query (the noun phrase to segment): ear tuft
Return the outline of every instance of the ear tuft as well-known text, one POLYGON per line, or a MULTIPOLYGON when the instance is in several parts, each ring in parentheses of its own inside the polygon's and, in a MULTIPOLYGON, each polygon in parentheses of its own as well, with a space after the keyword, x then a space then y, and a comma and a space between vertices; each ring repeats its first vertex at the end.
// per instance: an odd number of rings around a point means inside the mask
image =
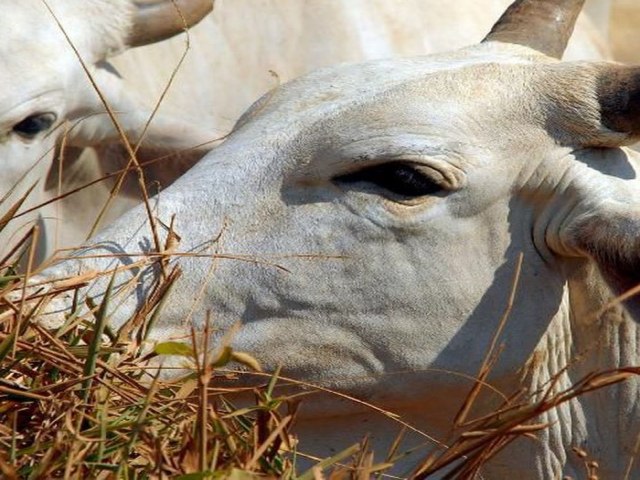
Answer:
POLYGON ((612 65, 605 69, 602 75, 598 78, 597 95, 600 107, 601 121, 604 126, 613 131, 626 134, 631 138, 636 139, 640 137, 640 67, 629 67, 617 65, 612 65))

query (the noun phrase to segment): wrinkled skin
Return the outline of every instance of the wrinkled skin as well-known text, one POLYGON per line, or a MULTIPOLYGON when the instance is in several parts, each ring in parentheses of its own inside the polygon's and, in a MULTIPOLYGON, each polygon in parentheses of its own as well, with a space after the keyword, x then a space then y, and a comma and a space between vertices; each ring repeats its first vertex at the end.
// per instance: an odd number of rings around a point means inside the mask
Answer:
MULTIPOLYGON (((620 147, 634 139, 602 127, 596 90, 606 64, 560 63, 526 48, 490 42, 447 54, 327 68, 278 88, 244 115, 231 137, 156 199, 159 218, 167 225, 175 213, 181 252, 225 253, 216 261, 201 257, 175 258, 183 272, 150 336, 155 340, 185 337, 192 321, 201 328, 207 311, 211 311, 219 340, 228 328, 240 321, 232 346, 255 355, 268 371, 283 365, 283 375, 341 390, 394 412, 439 441, 446 442, 452 420, 481 365, 508 301, 520 253, 523 257, 519 287, 509 319, 498 340, 503 349, 488 381, 506 395, 521 387, 532 394, 563 369, 555 388, 560 391, 592 371, 637 363, 637 325, 620 305, 597 317, 596 312, 629 285, 637 283, 639 157, 620 147), (385 179, 403 164, 429 189, 427 194, 394 195, 385 179), (387 174, 373 178, 365 173, 376 164, 389 164, 387 174)), ((575 400, 537 419, 552 425, 535 440, 519 439, 482 470, 488 478, 552 478, 582 475, 584 464, 570 448, 583 447, 599 464, 601 478, 622 478, 638 433, 638 382, 632 380, 575 400)), ((400 426, 363 406, 316 394, 307 400, 297 429, 312 432, 300 448, 320 456, 344 448, 368 433, 381 461, 400 426)), ((104 271, 140 260, 134 253, 151 251, 154 245, 142 207, 132 210, 92 240, 93 246, 75 255, 117 253, 118 259, 79 259, 64 262, 42 274, 52 279, 94 269, 104 271)), ((121 287, 137 273, 139 282, 121 292, 111 317, 114 328, 123 323, 140 303, 158 269, 147 267, 119 273, 116 283, 121 287)), ((397 465, 395 473, 409 473, 435 444, 418 435, 409 435, 402 448, 423 445, 397 465)), ((475 414, 488 413, 501 399, 486 388, 481 393, 475 414)), ((87 294, 99 297, 106 280, 89 286, 87 294)))
MULTIPOLYGON (((37 184, 19 212, 24 212, 56 196, 57 188, 45 193, 44 181, 50 168, 56 141, 65 136, 65 145, 79 148, 120 142, 120 135, 107 115, 103 104, 89 80, 90 74, 117 117, 125 134, 134 144, 142 133, 152 109, 138 98, 125 83, 103 60, 124 50, 134 11, 132 4, 129 0, 48 0, 50 11, 42 0, 0 0, 0 27, 3 37, 0 48, 0 158, 3 167, 0 182, 0 217, 25 194, 32 185, 37 184), (59 20, 70 39, 65 38, 55 19, 59 20), (70 46, 69 41, 77 48, 77 56, 70 46), (86 66, 87 72, 83 69, 78 54, 86 66)), ((211 135, 185 123, 158 115, 148 130, 146 140, 160 151, 171 152, 191 147, 210 139, 211 135)), ((50 251, 55 243, 56 230, 66 228, 57 222, 59 212, 54 205, 18 217, 3 228, 0 238, 5 253, 27 232, 40 216, 48 233, 41 240, 42 253, 50 251)), ((84 239, 76 238, 76 245, 84 239)))

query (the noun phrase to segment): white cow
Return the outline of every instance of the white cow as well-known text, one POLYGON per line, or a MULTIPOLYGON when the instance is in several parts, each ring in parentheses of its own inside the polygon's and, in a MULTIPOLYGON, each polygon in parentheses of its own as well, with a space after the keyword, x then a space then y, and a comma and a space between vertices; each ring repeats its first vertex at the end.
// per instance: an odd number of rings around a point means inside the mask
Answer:
MULTIPOLYGON (((150 336, 154 339, 184 338, 192 321, 200 327, 209 311, 216 322, 215 343, 238 321, 242 322, 232 346, 256 355, 268 371, 282 365, 284 375, 349 393, 395 413, 445 444, 454 416, 470 388, 490 346, 508 302, 519 258, 523 255, 518 287, 508 321, 497 337, 502 349, 487 381, 507 395, 519 389, 533 396, 555 376, 554 390, 562 390, 592 371, 638 364, 638 302, 607 307, 615 296, 640 281, 640 155, 622 147, 640 137, 640 73, 637 69, 604 62, 558 62, 582 2, 578 0, 521 0, 503 16, 484 43, 444 54, 328 67, 282 86, 255 103, 225 142, 156 198, 158 218, 168 226, 174 214, 180 252, 202 254, 175 257, 170 263, 183 269, 150 336)), ((640 464, 632 461, 640 427, 639 382, 635 380, 578 397, 536 420, 550 425, 537 439, 519 438, 481 470, 485 479, 583 477, 584 463, 571 449, 579 446, 598 462, 600 478, 623 478, 628 465, 631 479, 640 475, 640 464)), ((111 320, 114 327, 122 325, 142 302, 161 270, 144 256, 156 248, 145 210, 141 206, 127 213, 71 258, 44 272, 44 278, 57 278, 93 270, 129 267, 118 272, 111 320)), ((298 430, 312 432, 300 449, 323 456, 368 434, 381 461, 399 429, 395 422, 362 406, 328 396, 312 395, 306 399, 298 430)), ((396 465, 397 473, 409 473, 435 445, 420 435, 408 435, 400 450, 415 448, 396 465)), ((475 414, 488 413, 503 400, 492 389, 481 390, 475 414)), ((86 294, 99 298, 107 280, 92 283, 86 294)))
MULTIPOLYGON (((135 2, 128 0, 0 0, 0 29, 3 39, 0 45, 0 158, 2 162, 2 175, 0 181, 0 218, 14 206, 35 183, 35 187, 19 211, 24 212, 50 198, 44 191, 44 180, 49 169, 56 140, 65 135, 67 145, 82 147, 120 141, 120 136, 106 112, 102 100, 96 92, 98 88, 118 119, 124 133, 132 141, 137 141, 152 112, 104 62, 106 58, 122 51, 129 46, 140 46, 173 36, 199 20, 211 10, 211 0, 135 2), (183 16, 177 15, 176 4, 183 10, 183 16)), ((177 151, 205 142, 211 135, 180 121, 159 115, 151 123, 145 137, 147 142, 161 151, 177 151)), ((31 212, 1 226, 0 243, 7 250, 24 234, 35 220, 37 212, 31 212)), ((50 209, 41 209, 47 224, 56 213, 50 209)))
MULTIPOLYGON (((285 82, 315 69, 339 63, 391 57, 408 56, 445 51, 475 43, 480 40, 511 0, 403 0, 217 0, 215 10, 190 31, 190 49, 160 106, 160 113, 192 123, 196 119, 199 126, 210 131, 213 138, 227 133, 244 110, 257 98, 281 82, 285 82)), ((144 96, 147 104, 156 104, 185 52, 185 38, 177 37, 166 42, 126 51, 110 61, 127 80, 130 88, 144 96)), ((84 239, 100 209, 107 199, 112 183, 106 182, 69 197, 61 202, 58 216, 65 219, 65 227, 58 236, 58 246, 76 245, 84 239)), ((606 30, 610 0, 588 0, 588 15, 581 15, 566 55, 572 59, 598 59, 607 57, 606 30)), ((78 165, 69 165, 60 191, 70 191, 106 173, 119 170, 128 160, 121 150, 99 151, 99 159, 84 157, 78 165)), ((136 175, 132 173, 105 221, 116 218, 141 200, 136 175)), ((148 181, 158 180, 163 187, 181 175, 190 164, 163 162, 161 167, 149 171, 148 181)), ((57 171, 49 182, 49 189, 57 190, 57 171)))

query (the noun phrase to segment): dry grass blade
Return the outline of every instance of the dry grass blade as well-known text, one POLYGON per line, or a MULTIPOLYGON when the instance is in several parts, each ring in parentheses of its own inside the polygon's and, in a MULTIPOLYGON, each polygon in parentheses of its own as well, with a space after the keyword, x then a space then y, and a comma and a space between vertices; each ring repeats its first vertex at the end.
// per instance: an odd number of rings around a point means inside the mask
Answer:
POLYGON ((107 320, 107 313, 109 304, 113 289, 115 278, 115 273, 111 278, 98 312, 96 316, 93 333, 93 337, 90 343, 83 373, 88 379, 83 383, 84 397, 84 401, 87 402, 90 395, 91 378, 94 374, 101 343, 107 320))
POLYGON ((593 391, 626 381, 632 376, 640 375, 640 367, 626 367, 589 374, 565 390, 557 393, 551 393, 555 382, 551 382, 548 392, 543 392, 542 400, 520 403, 486 416, 480 424, 475 424, 473 430, 461 432, 449 448, 438 456, 430 459, 415 472, 415 479, 427 478, 437 472, 448 471, 444 478, 461 479, 474 478, 485 464, 501 450, 517 438, 530 435, 545 429, 550 425, 546 423, 530 423, 542 414, 564 403, 593 391))
POLYGON ((38 183, 36 182, 31 185, 23 195, 14 203, 0 219, 0 232, 4 229, 9 222, 15 218, 18 211, 32 192, 38 183))
POLYGON ((323 460, 316 465, 299 476, 297 480, 311 480, 315 478, 318 473, 325 469, 353 456, 361 450, 361 444, 355 444, 329 458, 323 460))
POLYGON ((136 153, 108 101, 99 88, 84 60, 78 50, 69 37, 67 32, 62 24, 48 4, 46 0, 41 0, 48 10, 64 36, 68 44, 75 54, 83 69, 104 107, 111 121, 119 134, 122 144, 125 148, 129 157, 129 166, 134 164, 138 177, 138 181, 143 198, 153 238, 156 251, 161 252, 162 248, 154 216, 151 209, 143 171, 136 157, 136 153))
POLYGON ((514 303, 521 272, 524 255, 521 252, 518 257, 510 294, 506 309, 499 323, 482 365, 481 366, 475 383, 464 402, 454 420, 454 425, 458 427, 464 424, 473 404, 479 393, 481 388, 485 384, 492 367, 498 359, 497 343, 511 312, 514 303))

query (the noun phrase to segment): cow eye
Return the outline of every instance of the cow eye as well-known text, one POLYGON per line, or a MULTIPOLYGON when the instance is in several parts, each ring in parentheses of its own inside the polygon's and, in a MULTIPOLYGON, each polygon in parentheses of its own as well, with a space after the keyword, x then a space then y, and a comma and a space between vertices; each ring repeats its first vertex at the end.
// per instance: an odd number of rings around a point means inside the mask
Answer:
POLYGON ((400 162, 388 162, 363 169, 334 178, 335 182, 353 184, 363 182, 382 188, 393 194, 405 197, 418 197, 433 194, 442 190, 442 186, 435 182, 413 165, 400 162))
POLYGON ((45 113, 39 113, 28 116, 14 126, 12 130, 19 135, 27 139, 32 139, 42 132, 47 131, 56 122, 57 116, 53 113, 47 112, 45 113))

